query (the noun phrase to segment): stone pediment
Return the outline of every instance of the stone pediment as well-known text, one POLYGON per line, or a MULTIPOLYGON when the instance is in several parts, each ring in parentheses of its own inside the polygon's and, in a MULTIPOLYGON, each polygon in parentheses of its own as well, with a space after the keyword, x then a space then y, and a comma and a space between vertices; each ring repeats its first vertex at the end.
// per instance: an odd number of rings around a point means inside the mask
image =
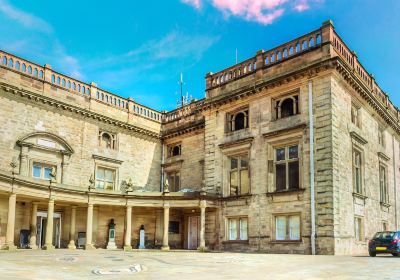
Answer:
POLYGON ((60 152, 64 154, 70 154, 74 153, 73 149, 69 143, 61 137, 55 134, 41 131, 42 132, 35 132, 28 134, 16 141, 19 146, 25 146, 32 147, 43 150, 47 150, 55 152, 60 152))

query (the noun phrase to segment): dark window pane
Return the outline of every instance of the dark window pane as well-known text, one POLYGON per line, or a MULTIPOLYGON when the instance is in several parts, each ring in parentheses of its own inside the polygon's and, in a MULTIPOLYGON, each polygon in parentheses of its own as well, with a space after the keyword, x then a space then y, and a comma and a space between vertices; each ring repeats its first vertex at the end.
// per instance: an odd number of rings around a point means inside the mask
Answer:
POLYGON ((294 100, 291 98, 286 98, 281 104, 281 116, 282 118, 294 115, 294 100))
POLYGON ((172 152, 172 156, 175 156, 180 155, 181 151, 180 150, 180 146, 178 145, 174 147, 173 146, 172 152))
POLYGON ((177 221, 169 221, 169 233, 179 234, 179 222, 177 221))
POLYGON ((243 168, 247 168, 248 166, 248 161, 247 157, 242 157, 241 160, 241 166, 242 170, 243 168))
POLYGON ((289 189, 298 189, 299 187, 299 165, 298 161, 294 162, 290 162, 289 165, 289 189))
POLYGON ((245 117, 244 113, 238 113, 235 117, 235 124, 234 128, 235 132, 236 130, 240 130, 245 128, 245 117))
POLYGON ((277 149, 276 152, 276 160, 278 161, 285 160, 285 148, 279 148, 281 149, 277 149))
POLYGON ((298 146, 296 145, 297 146, 293 146, 289 147, 289 159, 293 159, 298 158, 298 146))
POLYGON ((277 191, 286 189, 286 165, 284 164, 276 164, 276 189, 277 191))
POLYGON ((236 169, 238 166, 238 159, 236 158, 231 158, 231 169, 236 169))

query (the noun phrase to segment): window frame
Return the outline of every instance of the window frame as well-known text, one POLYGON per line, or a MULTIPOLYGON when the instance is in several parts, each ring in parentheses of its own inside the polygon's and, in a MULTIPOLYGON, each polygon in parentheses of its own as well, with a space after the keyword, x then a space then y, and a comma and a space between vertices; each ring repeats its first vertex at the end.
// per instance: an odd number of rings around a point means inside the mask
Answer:
POLYGON ((273 111, 272 109, 273 115, 273 120, 285 119, 291 117, 301 114, 300 97, 300 93, 297 89, 296 91, 291 93, 279 96, 273 99, 273 111), (293 101, 293 114, 292 114, 288 116, 282 117, 282 113, 281 106, 283 102, 287 100, 288 99, 292 99, 293 101))
POLYGON ((364 225, 364 217, 358 216, 354 216, 354 238, 356 242, 363 242, 365 238, 364 225), (357 231, 358 228, 358 233, 357 231))
POLYGON ((273 232, 274 241, 277 242, 301 242, 302 238, 302 222, 301 213, 278 213, 273 215, 273 223, 274 225, 273 232), (298 226, 298 239, 293 239, 291 238, 291 234, 290 219, 292 218, 294 217, 298 218, 299 223, 298 226), (284 239, 278 239, 278 224, 277 220, 280 218, 284 218, 285 220, 285 235, 284 239))
POLYGON ((167 158, 170 158, 180 156, 182 153, 182 144, 180 143, 174 143, 176 144, 171 144, 167 146, 167 158), (177 146, 179 150, 179 154, 175 155, 173 153, 174 149, 177 148, 177 146))
POLYGON ((99 147, 107 149, 116 150, 117 150, 117 135, 108 131, 99 130, 98 143, 99 147), (110 142, 110 147, 105 146, 104 147, 102 143, 104 142, 102 139, 102 138, 104 134, 107 134, 110 138, 111 144, 110 142))
POLYGON ((107 190, 105 191, 112 190, 116 190, 117 180, 117 169, 102 165, 96 165, 95 174, 95 189, 100 190, 107 190), (112 184, 113 184, 112 189, 107 189, 106 187, 106 183, 110 183, 110 181, 106 181, 106 175, 105 177, 106 171, 106 170, 111 171, 113 175, 113 179, 112 184), (103 169, 104 171, 104 177, 103 179, 99 179, 98 175, 99 173, 99 169, 103 169), (103 182, 104 187, 103 188, 99 188, 97 187, 99 181, 103 182))
POLYGON ((352 163, 353 183, 353 192, 357 194, 364 195, 365 192, 364 187, 364 154, 362 150, 357 148, 353 146, 352 153, 352 163), (356 174, 357 167, 358 169, 359 167, 359 180, 360 184, 359 189, 357 185, 356 174), (356 156, 357 152, 360 156, 360 166, 356 166, 356 156))
POLYGON ((385 137, 384 128, 383 128, 379 126, 378 129, 378 143, 381 147, 385 148, 386 146, 385 137))
POLYGON ((180 170, 174 170, 170 171, 166 171, 166 175, 168 179, 169 187, 169 191, 172 192, 179 192, 180 189, 181 191, 181 174, 180 170), (176 178, 178 174, 179 180, 179 185, 177 190, 176 188, 176 178), (169 179, 172 177, 173 177, 173 180, 169 179))
POLYGON ((232 197, 251 194, 250 169, 250 158, 248 153, 240 153, 242 154, 230 155, 228 157, 228 166, 229 164, 228 175, 229 189, 228 196, 232 197), (242 174, 241 174, 243 170, 247 170, 248 178, 248 191, 247 193, 243 193, 241 192, 242 186, 242 179, 241 181, 242 174), (236 194, 232 194, 231 180, 232 173, 236 171, 237 177, 237 192, 236 194), (237 161, 237 168, 232 169, 231 165, 232 159, 236 159, 237 161), (246 158, 247 162, 247 168, 242 168, 242 158, 246 158))
MULTIPOLYGON (((50 168, 52 171, 52 168, 55 168, 57 174, 57 165, 41 162, 37 161, 33 161, 31 165, 31 177, 35 179, 47 180, 51 180, 53 178, 46 178, 45 175, 45 170, 46 168, 50 168), (38 177, 34 176, 34 167, 36 166, 40 166, 41 170, 40 171, 40 177, 38 177)), ((56 178, 53 179, 57 179, 57 175, 56 174, 56 178)))
POLYGON ((227 217, 227 237, 226 239, 231 242, 248 242, 249 238, 249 221, 248 216, 229 216, 231 217, 227 217), (231 225, 231 221, 235 221, 236 223, 236 239, 231 239, 231 233, 230 235, 231 230, 230 225, 231 225), (246 220, 246 239, 242 239, 242 235, 241 222, 242 220, 246 220))
POLYGON ((380 162, 379 165, 379 182, 380 198, 380 202, 382 203, 386 203, 386 205, 389 201, 388 182, 388 173, 387 166, 384 164, 380 162), (382 175, 382 170, 383 172, 383 178, 381 177, 382 175))
POLYGON ((300 154, 301 156, 301 147, 300 143, 289 143, 284 145, 276 146, 273 147, 273 159, 274 177, 274 181, 275 191, 277 192, 282 191, 286 191, 297 190, 301 189, 301 159, 300 154), (298 162, 298 188, 290 188, 289 183, 289 164, 294 162, 298 162), (285 189, 281 190, 278 190, 277 185, 277 165, 281 165, 282 164, 286 165, 285 166, 285 189), (289 156, 289 148, 296 146, 297 146, 297 158, 294 158, 290 159, 289 156), (285 159, 283 160, 278 160, 277 157, 277 152, 280 148, 285 150, 285 159))
POLYGON ((230 112, 226 114, 226 131, 232 133, 232 132, 241 131, 245 130, 249 128, 250 120, 250 113, 249 108, 248 106, 230 112), (240 113, 244 114, 244 127, 240 129, 235 129, 235 120, 237 116, 237 115, 242 114, 240 113))
POLYGON ((357 127, 361 129, 362 122, 361 121, 361 107, 356 105, 357 104, 352 103, 351 106, 351 122, 357 127))

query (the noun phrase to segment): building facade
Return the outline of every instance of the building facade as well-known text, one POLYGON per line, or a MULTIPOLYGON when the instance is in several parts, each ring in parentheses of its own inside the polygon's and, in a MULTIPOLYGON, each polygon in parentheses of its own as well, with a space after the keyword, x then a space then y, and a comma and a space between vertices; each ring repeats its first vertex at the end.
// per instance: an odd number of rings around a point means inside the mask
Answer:
POLYGON ((0 246, 5 249, 23 247, 51 249, 56 248, 105 248, 109 245, 109 231, 112 220, 115 224, 115 242, 117 247, 127 250, 138 247, 140 242, 139 231, 145 229, 145 248, 255 251, 259 252, 315 254, 351 254, 367 252, 367 240, 377 231, 398 229, 398 185, 400 180, 399 113, 396 108, 336 32, 331 22, 327 21, 318 29, 268 51, 261 50, 252 58, 216 73, 207 73, 205 98, 170 112, 160 112, 141 105, 131 98, 126 99, 101 89, 94 83, 87 84, 57 72, 48 65, 41 66, 0 50, 0 246))

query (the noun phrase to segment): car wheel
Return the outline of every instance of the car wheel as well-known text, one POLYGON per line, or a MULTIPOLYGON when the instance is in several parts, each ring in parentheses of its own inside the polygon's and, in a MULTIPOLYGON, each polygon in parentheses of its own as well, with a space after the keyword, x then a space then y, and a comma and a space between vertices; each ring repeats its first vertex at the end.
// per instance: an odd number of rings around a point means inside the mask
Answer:
POLYGON ((369 255, 371 257, 375 257, 376 255, 376 253, 375 252, 371 252, 370 250, 369 255))
POLYGON ((397 253, 393 253, 391 254, 395 257, 398 257, 400 255, 397 253))

